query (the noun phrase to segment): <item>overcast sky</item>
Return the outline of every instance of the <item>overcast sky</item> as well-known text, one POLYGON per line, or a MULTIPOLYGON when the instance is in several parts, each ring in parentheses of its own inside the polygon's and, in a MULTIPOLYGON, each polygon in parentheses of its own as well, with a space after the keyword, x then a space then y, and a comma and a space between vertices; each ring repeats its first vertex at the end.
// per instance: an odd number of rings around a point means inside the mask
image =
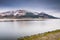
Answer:
POLYGON ((0 0, 0 12, 3 11, 13 10, 18 9, 23 9, 31 11, 44 12, 51 14, 54 14, 52 15, 57 14, 58 17, 60 15, 58 15, 60 12, 60 0, 0 0))

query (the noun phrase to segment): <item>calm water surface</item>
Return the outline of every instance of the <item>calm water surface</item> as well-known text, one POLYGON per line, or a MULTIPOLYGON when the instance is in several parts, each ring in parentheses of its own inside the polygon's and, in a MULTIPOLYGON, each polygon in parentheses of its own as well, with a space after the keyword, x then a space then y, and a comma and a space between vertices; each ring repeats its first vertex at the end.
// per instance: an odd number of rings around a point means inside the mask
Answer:
POLYGON ((32 35, 45 32, 54 30, 59 29, 60 29, 60 19, 48 19, 44 21, 20 21, 8 22, 0 22, 0 39, 5 39, 3 40, 7 39, 5 40, 9 39, 13 39, 11 40, 15 39, 14 40, 20 37, 27 36, 28 35, 32 35))

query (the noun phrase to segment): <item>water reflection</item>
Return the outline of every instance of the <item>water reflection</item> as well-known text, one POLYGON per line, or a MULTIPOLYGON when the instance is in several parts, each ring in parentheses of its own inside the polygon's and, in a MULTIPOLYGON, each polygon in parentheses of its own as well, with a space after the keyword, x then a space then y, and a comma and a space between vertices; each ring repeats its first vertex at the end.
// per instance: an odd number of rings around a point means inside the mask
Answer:
POLYGON ((12 38, 16 38, 24 36, 36 34, 45 32, 54 30, 59 29, 60 29, 59 25, 60 27, 60 20, 58 19, 47 19, 49 20, 41 21, 20 21, 8 22, 0 22, 0 38, 8 38, 6 37, 10 38, 8 37, 12 38))

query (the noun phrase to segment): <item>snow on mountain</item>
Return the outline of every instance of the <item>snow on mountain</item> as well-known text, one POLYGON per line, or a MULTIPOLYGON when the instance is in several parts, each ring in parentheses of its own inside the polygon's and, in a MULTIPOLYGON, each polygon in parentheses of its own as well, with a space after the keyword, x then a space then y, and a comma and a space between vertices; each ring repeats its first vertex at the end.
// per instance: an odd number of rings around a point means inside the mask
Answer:
POLYGON ((45 13, 44 12, 38 13, 38 12, 30 12, 26 10, 7 11, 7 12, 2 12, 2 13, 0 13, 0 16, 6 16, 7 15, 7 16, 17 16, 17 17, 20 17, 20 16, 27 16, 27 17, 30 16, 31 17, 31 16, 34 16, 34 17, 41 17, 41 18, 57 18, 51 15, 49 15, 45 13), (32 14, 34 14, 32 15, 32 14), (31 13, 31 14, 30 14, 31 13), (27 15, 28 15, 28 16, 27 15))

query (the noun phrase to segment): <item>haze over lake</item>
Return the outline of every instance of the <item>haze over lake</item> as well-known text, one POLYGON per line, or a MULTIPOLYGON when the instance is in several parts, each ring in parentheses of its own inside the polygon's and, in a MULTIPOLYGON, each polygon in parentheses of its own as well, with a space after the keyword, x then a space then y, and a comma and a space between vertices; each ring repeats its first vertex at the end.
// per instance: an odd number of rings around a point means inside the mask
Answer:
POLYGON ((44 21, 20 21, 8 22, 0 22, 0 39, 5 39, 3 40, 7 39, 5 40, 9 39, 13 39, 11 40, 15 39, 14 40, 20 37, 28 36, 40 33, 44 33, 45 32, 54 30, 59 29, 60 29, 60 19, 47 19, 44 21))

